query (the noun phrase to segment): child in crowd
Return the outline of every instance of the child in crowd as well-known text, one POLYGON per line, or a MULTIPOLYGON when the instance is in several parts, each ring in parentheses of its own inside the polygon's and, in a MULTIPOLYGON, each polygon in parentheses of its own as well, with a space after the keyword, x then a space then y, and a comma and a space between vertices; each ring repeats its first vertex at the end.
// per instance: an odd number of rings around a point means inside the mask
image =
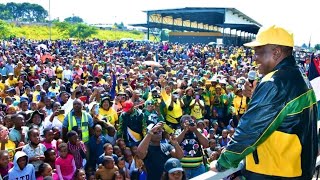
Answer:
POLYGON ((54 134, 52 129, 50 128, 45 128, 43 132, 44 138, 43 142, 42 143, 46 148, 47 149, 52 149, 57 152, 57 147, 56 149, 57 142, 54 138, 54 134))
POLYGON ((111 126, 109 126, 105 129, 107 129, 107 134, 105 136, 106 140, 109 142, 114 146, 116 143, 117 137, 117 133, 115 127, 111 126))
POLYGON ((9 170, 8 177, 9 180, 24 179, 35 180, 36 178, 35 173, 35 169, 33 165, 32 164, 28 164, 28 159, 29 159, 25 152, 21 151, 17 151, 14 157, 14 167, 9 170))
POLYGON ((113 157, 115 162, 117 163, 118 159, 118 156, 114 154, 113 153, 113 148, 111 144, 109 143, 105 143, 103 147, 104 151, 104 153, 100 155, 99 159, 97 163, 97 165, 102 164, 103 160, 104 160, 104 156, 111 156, 113 157))
POLYGON ((12 119, 12 115, 6 115, 3 120, 4 121, 4 125, 9 129, 14 127, 14 124, 12 119))
POLYGON ((86 157, 86 150, 85 146, 83 142, 79 140, 78 135, 78 133, 72 130, 67 133, 68 141, 67 146, 68 144, 68 149, 69 153, 73 155, 77 169, 83 168, 85 165, 84 161, 86 157))
POLYGON ((201 133, 206 137, 208 136, 208 133, 206 129, 205 128, 205 124, 203 120, 199 120, 197 123, 197 124, 198 131, 199 129, 201 133))
POLYGON ((112 178, 115 172, 118 171, 118 167, 116 166, 115 166, 113 157, 111 156, 105 156, 103 162, 103 166, 97 170, 95 175, 96 179, 107 180, 112 180, 112 178))
POLYGON ((117 171, 116 171, 113 176, 112 179, 113 180, 126 180, 127 179, 125 175, 125 172, 121 170, 117 171))
POLYGON ((27 129, 28 129, 25 125, 25 119, 23 115, 19 114, 16 114, 12 116, 11 119, 12 120, 14 124, 14 128, 10 130, 9 137, 10 140, 14 142, 15 142, 16 146, 23 146, 26 141, 26 137, 27 129))
POLYGON ((118 160, 117 167, 118 167, 120 171, 121 170, 125 173, 125 177, 126 179, 130 179, 129 171, 128 170, 125 166, 125 161, 124 157, 120 157, 118 160))
POLYGON ((218 151, 219 149, 219 145, 218 147, 217 143, 215 139, 210 139, 209 142, 209 147, 205 149, 205 154, 206 152, 208 156, 208 158, 213 151, 218 151))
POLYGON ((77 169, 75 173, 74 172, 74 176, 73 180, 86 180, 86 174, 85 170, 81 168, 82 169, 77 169))
POLYGON ((45 158, 44 153, 46 151, 46 147, 42 144, 40 142, 40 133, 38 129, 32 128, 34 129, 29 130, 27 135, 28 135, 30 141, 27 145, 23 147, 22 151, 26 153, 27 154, 29 158, 29 162, 35 167, 35 171, 37 172, 40 165, 41 164, 43 163, 45 158))
POLYGON ((228 136, 228 131, 229 130, 225 129, 223 130, 222 131, 222 135, 223 136, 219 137, 219 143, 221 147, 223 147, 227 146, 227 145, 230 140, 230 138, 228 136))
MULTIPOLYGON (((95 170, 95 167, 99 160, 99 158, 104 152, 104 146, 107 142, 107 141, 104 136, 101 135, 102 129, 101 125, 100 124, 96 124, 94 127, 94 135, 90 137, 89 141, 87 145, 87 146, 89 150, 89 160, 88 165, 89 167, 93 167, 95 170)), ((111 154, 112 156, 113 148, 112 150, 111 154)))
POLYGON ((53 180, 59 180, 59 178, 57 174, 53 173, 53 170, 51 166, 49 165, 51 164, 45 163, 44 163, 40 165, 39 168, 38 173, 39 175, 36 180, 44 180, 45 177, 52 177, 53 180))
POLYGON ((54 170, 55 168, 56 153, 55 150, 50 148, 51 149, 47 149, 44 154, 45 155, 45 159, 44 162, 50 164, 50 165, 54 170))
POLYGON ((116 142, 117 146, 119 146, 121 150, 122 151, 126 150, 126 145, 123 139, 118 139, 116 142))
POLYGON ((59 156, 56 160, 55 163, 56 171, 60 179, 66 180, 70 180, 73 178, 74 172, 75 172, 77 168, 76 169, 75 161, 72 155, 70 154, 68 154, 68 147, 66 143, 61 143, 58 147, 59 152, 59 156))
POLYGON ((13 167, 13 163, 9 161, 9 155, 8 151, 4 150, 1 150, 0 153, 0 174, 3 180, 4 179, 7 177, 8 173, 9 170, 13 167))
POLYGON ((209 164, 210 163, 213 161, 217 160, 219 158, 220 154, 218 151, 213 151, 213 153, 212 151, 208 160, 209 164))
POLYGON ((117 145, 113 147, 113 150, 114 154, 118 155, 116 156, 118 157, 122 157, 123 155, 123 154, 119 146, 118 147, 117 145))
POLYGON ((57 127, 53 127, 52 130, 54 135, 54 139, 57 141, 60 139, 61 135, 60 129, 57 127))
POLYGON ((12 161, 13 159, 14 154, 16 146, 16 145, 13 141, 9 140, 9 132, 8 128, 0 124, 0 145, 2 149, 3 147, 5 148, 1 150, 7 150, 9 154, 9 160, 12 161))

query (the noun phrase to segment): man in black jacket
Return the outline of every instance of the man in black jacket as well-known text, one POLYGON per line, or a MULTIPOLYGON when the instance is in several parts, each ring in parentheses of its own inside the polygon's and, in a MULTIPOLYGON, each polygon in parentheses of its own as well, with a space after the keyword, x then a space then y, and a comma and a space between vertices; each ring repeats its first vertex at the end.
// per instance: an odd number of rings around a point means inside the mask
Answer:
POLYGON ((315 163, 318 152, 317 141, 317 107, 315 94, 305 74, 297 65, 292 53, 294 44, 293 35, 284 29, 276 26, 272 26, 266 29, 260 29, 255 42, 245 44, 245 46, 254 47, 255 53, 254 57, 258 65, 259 73, 263 75, 262 79, 252 85, 247 82, 244 92, 245 95, 251 98, 247 112, 241 117, 240 122, 232 139, 217 161, 211 164, 211 169, 215 171, 223 171, 232 167, 236 167, 241 160, 245 158, 245 166, 244 175, 247 180, 256 179, 297 179, 301 180, 312 179, 315 168, 315 163))
POLYGON ((134 105, 132 101, 125 101, 123 104, 123 112, 120 114, 119 121, 118 138, 123 138, 127 146, 131 147, 132 146, 137 146, 146 134, 146 122, 143 116, 143 114, 141 110, 137 108, 134 108, 134 105))

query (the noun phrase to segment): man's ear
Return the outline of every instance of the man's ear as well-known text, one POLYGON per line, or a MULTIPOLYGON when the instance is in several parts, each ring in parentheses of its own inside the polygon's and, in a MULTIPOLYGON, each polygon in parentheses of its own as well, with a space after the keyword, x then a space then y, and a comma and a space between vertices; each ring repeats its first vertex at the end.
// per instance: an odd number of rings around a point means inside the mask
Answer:
POLYGON ((282 54, 282 50, 280 46, 279 46, 275 47, 275 48, 273 52, 273 58, 276 62, 280 60, 282 54))

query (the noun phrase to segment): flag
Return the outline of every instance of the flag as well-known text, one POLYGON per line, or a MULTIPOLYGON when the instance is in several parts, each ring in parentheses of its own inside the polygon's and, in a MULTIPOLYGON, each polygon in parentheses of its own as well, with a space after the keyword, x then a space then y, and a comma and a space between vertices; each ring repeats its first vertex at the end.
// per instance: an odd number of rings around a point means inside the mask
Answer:
POLYGON ((315 59, 314 54, 312 54, 310 59, 311 59, 309 67, 308 75, 308 79, 309 79, 314 90, 317 98, 317 101, 320 101, 320 58, 316 58, 315 59))

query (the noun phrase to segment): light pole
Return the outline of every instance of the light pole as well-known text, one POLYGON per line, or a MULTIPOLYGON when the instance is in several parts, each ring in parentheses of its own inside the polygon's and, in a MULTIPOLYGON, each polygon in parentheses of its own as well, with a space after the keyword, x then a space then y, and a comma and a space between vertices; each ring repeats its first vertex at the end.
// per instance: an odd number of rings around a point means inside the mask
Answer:
POLYGON ((52 30, 51 17, 51 0, 49 0, 49 39, 51 42, 52 30))

